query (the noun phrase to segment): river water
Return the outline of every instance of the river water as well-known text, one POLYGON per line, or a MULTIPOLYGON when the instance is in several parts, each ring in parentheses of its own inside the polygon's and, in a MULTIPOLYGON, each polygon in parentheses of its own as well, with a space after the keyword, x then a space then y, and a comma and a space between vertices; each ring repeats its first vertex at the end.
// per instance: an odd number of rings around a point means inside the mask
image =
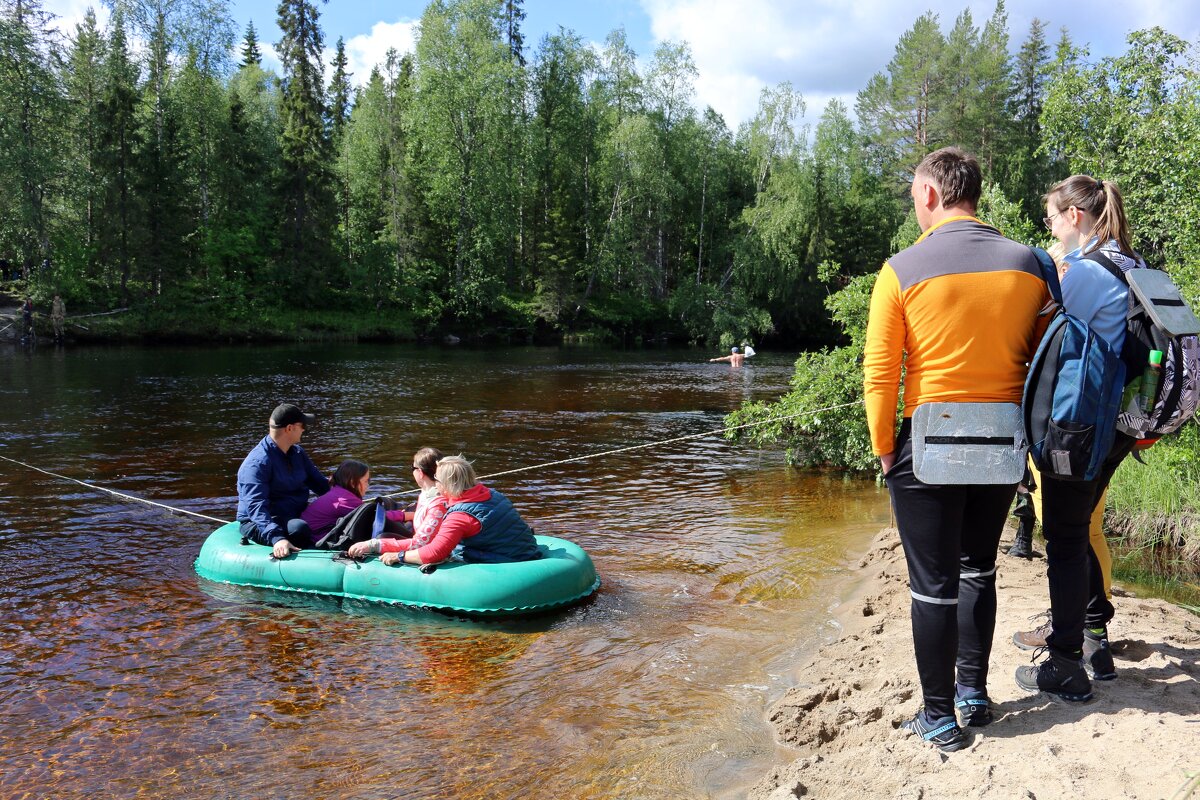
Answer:
MULTIPOLYGON (((736 446, 714 436, 536 470, 497 480, 538 532, 573 539, 590 552, 604 583, 595 598, 578 607, 527 621, 476 622, 416 611, 216 585, 198 578, 191 566, 212 523, 126 502, 0 462, 0 797, 354 798, 731 798, 789 755, 774 742, 764 709, 796 681, 799 659, 836 633, 829 615, 849 562, 887 520, 887 496, 872 483, 788 468, 779 452, 736 446)), ((308 345, 203 349, 107 348, 0 352, 0 455, 207 515, 233 517, 236 466, 264 433, 270 408, 285 399, 319 415, 303 444, 322 469, 353 456, 370 462, 375 493, 410 489, 410 458, 422 444, 469 456, 485 474, 711 430, 745 399, 772 399, 788 389, 794 355, 762 353, 741 370, 707 362, 701 351, 522 348, 474 350, 382 345, 308 345)))

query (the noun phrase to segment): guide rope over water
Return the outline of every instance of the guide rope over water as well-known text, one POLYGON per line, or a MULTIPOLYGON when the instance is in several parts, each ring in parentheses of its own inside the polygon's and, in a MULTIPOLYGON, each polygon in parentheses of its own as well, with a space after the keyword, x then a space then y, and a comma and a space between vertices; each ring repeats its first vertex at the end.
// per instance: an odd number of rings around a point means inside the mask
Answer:
MULTIPOLYGON (((532 470, 576 462, 668 444, 720 435, 732 431, 765 425, 790 419, 843 409, 862 404, 862 399, 842 404, 804 411, 763 420, 661 440, 644 444, 608 450, 597 453, 522 467, 480 476, 480 481, 532 470)), ((118 491, 37 467, 26 462, 0 455, 0 459, 57 479, 72 483, 122 499, 226 525, 230 521, 222 519, 118 491)), ((386 498, 415 494, 420 490, 407 490, 380 496, 386 498)))

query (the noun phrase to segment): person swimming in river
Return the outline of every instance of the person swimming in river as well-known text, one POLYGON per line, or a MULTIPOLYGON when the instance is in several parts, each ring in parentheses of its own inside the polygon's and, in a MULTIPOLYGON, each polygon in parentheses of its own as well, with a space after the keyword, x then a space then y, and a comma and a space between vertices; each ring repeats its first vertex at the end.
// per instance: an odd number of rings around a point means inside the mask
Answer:
POLYGON ((413 455, 412 470, 414 481, 421 490, 414 510, 407 519, 412 522, 412 537, 407 539, 383 538, 369 540, 352 544, 347 553, 354 558, 359 558, 372 554, 382 554, 381 562, 388 565, 398 564, 407 550, 417 550, 429 544, 437 533, 448 507, 448 501, 438 488, 435 478, 437 465, 444 455, 437 449, 432 447, 423 447, 413 455))
MULTIPOLYGON (((311 528, 314 540, 318 541, 326 534, 330 532, 340 519, 362 505, 370 483, 370 468, 366 463, 348 458, 336 469, 330 479, 331 488, 306 507, 300 516, 311 528)), ((407 520, 406 512, 402 509, 386 511, 385 516, 389 523, 402 524, 407 520)))
POLYGON ((731 350, 731 355, 709 359, 709 363, 716 362, 729 362, 732 367, 739 367, 743 365, 746 355, 735 345, 731 350))

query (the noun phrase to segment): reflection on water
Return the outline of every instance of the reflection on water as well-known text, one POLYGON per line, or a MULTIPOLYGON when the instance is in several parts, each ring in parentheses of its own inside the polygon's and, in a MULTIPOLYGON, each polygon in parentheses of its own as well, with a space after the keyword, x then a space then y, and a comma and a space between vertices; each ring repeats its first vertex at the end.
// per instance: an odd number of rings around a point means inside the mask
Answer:
MULTIPOLYGON (((762 711, 787 686, 800 653, 828 634, 829 580, 887 519, 886 497, 871 485, 788 469, 778 454, 739 448, 712 437, 526 472, 498 481, 539 532, 575 540, 590 552, 605 583, 596 597, 578 608, 531 620, 478 622, 362 603, 221 586, 197 579, 191 566, 209 525, 96 494, 0 463, 0 793, 7 797, 411 797, 682 798, 729 794, 780 759, 762 711)), ((0 353, 0 454, 214 516, 232 516, 236 465, 264 431, 269 408, 286 398, 319 415, 304 445, 323 468, 352 455, 372 463, 373 492, 408 490, 410 454, 425 443, 469 455, 484 474, 719 428, 723 414, 749 398, 773 398, 787 389, 792 358, 760 354, 746 369, 710 364, 696 351, 623 352, 537 348, 481 350, 324 346, 200 350, 119 349, 0 353)))

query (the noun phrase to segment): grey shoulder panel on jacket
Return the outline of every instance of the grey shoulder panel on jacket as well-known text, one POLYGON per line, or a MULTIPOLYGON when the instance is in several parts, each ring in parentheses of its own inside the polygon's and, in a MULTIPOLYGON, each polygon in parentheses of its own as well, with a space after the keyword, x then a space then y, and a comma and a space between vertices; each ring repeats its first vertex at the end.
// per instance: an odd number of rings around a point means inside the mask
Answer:
POLYGON ((1004 237, 995 228, 969 220, 958 220, 944 225, 935 230, 925 239, 896 254, 888 262, 897 276, 902 292, 921 282, 944 275, 1009 271, 1024 271, 1040 279, 1041 272, 1036 258, 1029 247, 1004 237))

